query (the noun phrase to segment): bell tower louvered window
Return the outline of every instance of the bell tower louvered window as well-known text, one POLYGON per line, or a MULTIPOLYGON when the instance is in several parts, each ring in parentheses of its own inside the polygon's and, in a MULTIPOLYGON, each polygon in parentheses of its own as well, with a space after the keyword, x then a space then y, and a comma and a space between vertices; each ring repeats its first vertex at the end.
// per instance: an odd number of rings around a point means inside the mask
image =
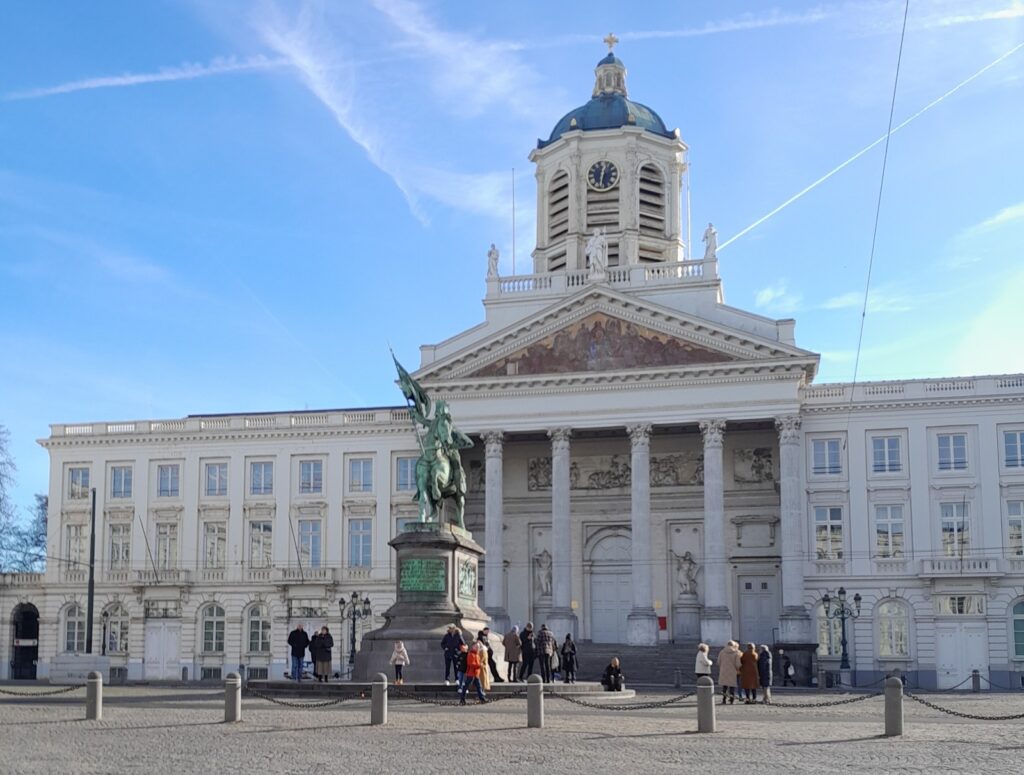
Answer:
POLYGON ((610 189, 602 191, 587 187, 586 219, 588 231, 597 227, 603 227, 607 230, 617 230, 619 226, 619 185, 610 189))
POLYGON ((550 185, 548 195, 548 241, 549 245, 567 236, 569 225, 569 175, 564 171, 556 174, 550 185))
POLYGON ((639 231, 642 236, 663 237, 665 233, 666 205, 666 195, 664 179, 659 170, 653 165, 648 164, 641 168, 639 178, 639 231))

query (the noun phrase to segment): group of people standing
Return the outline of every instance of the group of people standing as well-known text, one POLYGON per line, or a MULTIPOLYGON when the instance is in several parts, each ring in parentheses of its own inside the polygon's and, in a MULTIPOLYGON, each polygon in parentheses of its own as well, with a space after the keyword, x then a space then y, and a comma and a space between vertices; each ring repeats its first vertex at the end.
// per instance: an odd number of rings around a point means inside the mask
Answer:
MULTIPOLYGON (((742 653, 736 641, 729 641, 718 655, 719 683, 722 689, 722 704, 734 704, 738 693, 744 704, 753 704, 757 702, 758 688, 762 690, 763 704, 771 704, 771 689, 773 682, 772 655, 769 646, 763 645, 759 648, 753 643, 748 644, 742 653)), ((709 645, 701 643, 698 648, 695 660, 695 673, 698 679, 703 676, 710 677, 713 663, 709 653, 709 645)))
POLYGON ((327 682, 332 674, 332 651, 334 644, 333 638, 327 626, 323 626, 310 637, 305 631, 303 623, 298 623, 293 631, 289 634, 287 642, 291 650, 291 678, 296 681, 302 680, 305 655, 308 648, 313 666, 313 677, 319 682, 327 682))

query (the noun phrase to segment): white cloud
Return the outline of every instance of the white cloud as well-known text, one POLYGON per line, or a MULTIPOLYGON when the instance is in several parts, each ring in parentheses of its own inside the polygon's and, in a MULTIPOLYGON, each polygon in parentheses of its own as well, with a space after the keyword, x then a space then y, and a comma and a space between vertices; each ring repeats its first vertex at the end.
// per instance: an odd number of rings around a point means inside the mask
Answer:
POLYGON ((994 215, 975 225, 966 230, 966 236, 971 236, 984 232, 988 232, 1020 222, 1024 223, 1024 201, 1004 208, 994 215))
MULTIPOLYGON (((869 293, 867 308, 869 312, 903 312, 910 311, 913 307, 911 301, 905 297, 881 290, 874 290, 869 293)), ((833 310, 853 308, 862 308, 864 299, 863 291, 851 291, 831 298, 821 304, 822 309, 833 310)))
MULTIPOLYGON (((111 279, 123 282, 148 283, 159 283, 169 288, 173 279, 165 267, 151 260, 102 244, 87 236, 46 228, 24 227, 16 230, 60 248, 62 254, 85 258, 91 262, 94 268, 101 271, 111 279)), ((11 229, 7 233, 14 233, 11 229)))
POLYGON ((1024 296, 1024 270, 1001 282, 996 293, 979 313, 960 327, 962 337, 949 351, 947 366, 950 373, 969 374, 987 374, 1017 372, 1024 371, 1024 350, 1020 342, 1020 301, 1024 296))
POLYGON ((174 67, 161 68, 158 72, 144 73, 129 73, 113 76, 98 77, 68 82, 54 86, 14 92, 4 95, 4 99, 9 101, 39 98, 88 90, 133 86, 152 83, 190 80, 218 75, 269 70, 283 67, 288 64, 286 60, 258 55, 244 59, 229 57, 217 58, 206 64, 194 63, 187 63, 174 67))
POLYGON ((800 307, 802 300, 801 294, 789 291, 787 282, 783 280, 773 285, 765 287, 758 291, 755 297, 755 305, 759 308, 775 313, 789 314, 794 312, 800 307))

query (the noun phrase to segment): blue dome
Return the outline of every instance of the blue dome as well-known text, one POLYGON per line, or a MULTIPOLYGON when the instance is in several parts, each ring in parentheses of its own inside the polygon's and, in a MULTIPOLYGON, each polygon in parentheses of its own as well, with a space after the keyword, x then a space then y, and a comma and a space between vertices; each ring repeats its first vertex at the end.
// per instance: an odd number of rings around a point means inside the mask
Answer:
POLYGON ((556 125, 547 141, 538 141, 538 147, 542 148, 558 140, 563 133, 578 130, 589 131, 618 128, 628 126, 636 126, 668 139, 675 135, 668 130, 660 117, 649 107, 633 101, 619 93, 604 93, 596 96, 584 105, 566 114, 556 125))
POLYGON ((598 68, 603 65, 616 65, 624 67, 624 63, 613 54, 614 53, 609 52, 606 56, 597 63, 598 68))

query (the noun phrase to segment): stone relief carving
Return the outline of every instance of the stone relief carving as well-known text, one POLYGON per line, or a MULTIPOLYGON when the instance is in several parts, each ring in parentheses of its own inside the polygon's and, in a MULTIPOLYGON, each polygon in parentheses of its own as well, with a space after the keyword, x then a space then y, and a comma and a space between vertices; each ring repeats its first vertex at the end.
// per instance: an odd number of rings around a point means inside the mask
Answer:
POLYGON ((477 568, 474 562, 468 559, 463 559, 459 565, 458 592, 459 597, 475 601, 477 592, 477 568))
POLYGON ((497 377, 516 375, 581 372, 725 362, 736 360, 731 356, 704 348, 674 337, 601 313, 593 313, 530 345, 476 371, 473 377, 497 377))
POLYGON ((543 598, 552 596, 552 559, 550 553, 545 549, 533 557, 536 587, 538 596, 543 598))
MULTIPOLYGON (((574 490, 602 490, 631 487, 631 464, 629 455, 625 454, 607 456, 583 456, 573 459, 570 465, 570 488, 574 490)), ((703 484, 703 452, 689 451, 680 453, 651 457, 650 483, 652 487, 665 487, 703 484)), ((528 466, 528 490, 533 491, 547 490, 551 488, 551 457, 530 458, 528 466)))
POLYGON ((739 483, 761 483, 774 481, 773 450, 768 447, 757 447, 759 448, 738 449, 734 450, 734 482, 739 483))

